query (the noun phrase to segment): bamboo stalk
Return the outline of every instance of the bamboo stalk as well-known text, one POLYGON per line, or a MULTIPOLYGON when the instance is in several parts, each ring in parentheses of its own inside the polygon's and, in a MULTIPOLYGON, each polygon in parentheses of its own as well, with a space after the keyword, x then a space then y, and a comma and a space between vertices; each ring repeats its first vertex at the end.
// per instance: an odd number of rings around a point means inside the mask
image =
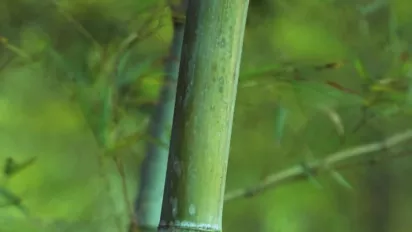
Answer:
POLYGON ((170 140, 170 131, 166 128, 171 128, 173 118, 178 70, 180 62, 180 56, 182 47, 185 21, 183 17, 178 17, 184 15, 187 5, 187 0, 182 0, 178 6, 171 6, 173 18, 173 37, 169 56, 165 63, 165 83, 161 91, 159 102, 151 119, 149 130, 151 137, 161 142, 161 144, 155 143, 149 141, 147 145, 147 152, 142 164, 140 180, 139 192, 135 207, 138 226, 141 231, 156 231, 160 218, 167 163, 168 153, 168 148, 170 140), (163 143, 167 146, 162 146, 163 143))
POLYGON ((248 4, 248 0, 189 0, 179 75, 171 142, 170 146, 166 180, 159 231, 221 231, 225 183, 235 102, 239 73, 239 69, 248 4))

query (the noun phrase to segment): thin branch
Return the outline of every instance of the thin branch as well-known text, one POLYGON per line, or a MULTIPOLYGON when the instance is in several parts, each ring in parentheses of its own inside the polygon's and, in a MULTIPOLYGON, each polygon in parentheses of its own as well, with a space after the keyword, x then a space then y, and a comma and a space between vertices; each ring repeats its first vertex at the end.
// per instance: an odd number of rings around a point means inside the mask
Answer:
MULTIPOLYGON (((280 172, 270 175, 253 187, 240 189, 229 192, 225 195, 225 201, 233 200, 238 198, 254 196, 258 194, 287 182, 303 179, 308 177, 308 172, 312 175, 319 175, 322 171, 326 172, 329 170, 347 168, 347 161, 357 158, 366 156, 371 153, 387 150, 402 143, 412 139, 412 130, 408 130, 402 133, 396 134, 382 141, 359 146, 351 148, 328 155, 326 158, 317 160, 301 165, 296 165, 280 172)), ((385 153, 385 157, 392 157, 395 155, 388 155, 392 153, 390 152, 385 153)))
MULTIPOLYGON (((125 38, 123 40, 120 44, 120 45, 117 58, 115 64, 118 65, 119 61, 119 59, 123 56, 125 52, 129 50, 140 41, 142 41, 147 38, 151 36, 155 33, 163 26, 163 22, 159 19, 158 18, 156 26, 150 30, 145 31, 146 27, 146 26, 151 25, 152 22, 156 21, 156 16, 159 16, 155 10, 154 13, 149 17, 142 23, 143 26, 136 31, 133 32, 125 38)), ((159 9, 163 8, 159 5, 159 9)))
POLYGON ((115 162, 117 170, 120 175, 121 178, 122 192, 125 203, 125 207, 127 208, 129 215, 129 220, 133 222, 135 224, 137 224, 137 221, 135 221, 136 216, 135 215, 133 207, 133 205, 130 201, 130 199, 128 195, 128 187, 126 181, 126 175, 124 165, 122 159, 118 157, 114 156, 113 159, 114 163, 115 162))
POLYGON ((101 49, 102 47, 101 45, 92 34, 89 33, 85 27, 70 14, 63 9, 58 1, 54 0, 55 1, 52 1, 53 6, 62 14, 64 18, 70 22, 71 22, 78 32, 82 34, 85 38, 89 39, 95 46, 101 49))

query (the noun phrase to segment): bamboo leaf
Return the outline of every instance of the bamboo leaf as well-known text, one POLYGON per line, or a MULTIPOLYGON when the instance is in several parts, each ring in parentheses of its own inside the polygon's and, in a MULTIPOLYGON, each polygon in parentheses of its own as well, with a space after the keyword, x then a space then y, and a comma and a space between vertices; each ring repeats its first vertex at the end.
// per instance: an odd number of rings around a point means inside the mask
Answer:
POLYGON ((365 70, 363 65, 361 61, 359 60, 361 59, 355 59, 354 63, 354 67, 358 74, 362 79, 368 79, 368 77, 365 70))
MULTIPOLYGON (((126 73, 125 68, 126 64, 123 64, 123 67, 119 70, 120 74, 118 75, 122 78, 117 78, 116 80, 116 84, 119 88, 120 87, 131 84, 137 80, 143 75, 148 72, 154 63, 155 61, 159 59, 159 57, 156 56, 149 58, 147 58, 131 68, 126 73)), ((122 60, 127 58, 128 57, 124 57, 122 60)), ((125 62, 127 61, 123 61, 121 62, 125 62)))
POLYGON ((22 199, 18 196, 6 188, 2 186, 0 186, 0 196, 4 198, 6 202, 0 204, 0 207, 6 207, 13 206, 20 210, 23 214, 27 215, 28 213, 28 212, 27 208, 22 205, 22 199))
POLYGON ((331 174, 332 176, 339 184, 348 189, 353 190, 353 188, 350 184, 339 172, 335 171, 331 171, 331 174))
POLYGON ((22 171, 34 164, 34 163, 37 159, 37 157, 33 157, 24 161, 21 163, 17 163, 10 157, 8 158, 7 159, 4 167, 4 171, 3 171, 6 176, 10 177, 17 174, 22 171))
POLYGON ((14 204, 16 205, 20 203, 21 201, 20 197, 19 197, 13 193, 9 190, 1 186, 0 187, 0 196, 4 197, 6 200, 8 204, 14 204))
POLYGON ((320 189, 324 188, 323 187, 320 182, 316 179, 313 173, 313 172, 306 162, 302 162, 300 165, 303 171, 307 177, 310 183, 311 183, 315 186, 320 189))
POLYGON ((339 136, 343 136, 345 132, 344 126, 342 122, 342 120, 339 114, 334 110, 329 108, 323 107, 322 106, 321 111, 324 112, 333 124, 335 127, 339 136))

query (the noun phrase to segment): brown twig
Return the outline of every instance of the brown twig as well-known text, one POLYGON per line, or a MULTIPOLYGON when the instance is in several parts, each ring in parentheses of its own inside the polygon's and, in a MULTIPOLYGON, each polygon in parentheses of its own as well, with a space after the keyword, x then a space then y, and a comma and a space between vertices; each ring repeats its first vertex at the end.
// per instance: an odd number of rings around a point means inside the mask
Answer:
MULTIPOLYGON (((233 200, 238 198, 254 196, 265 191, 278 186, 284 183, 307 178, 308 176, 308 172, 312 175, 319 175, 322 171, 326 172, 332 169, 340 169, 348 167, 347 161, 356 158, 362 157, 375 152, 384 151, 390 148, 412 139, 412 130, 408 130, 402 133, 396 134, 382 141, 372 143, 351 148, 328 155, 326 158, 310 162, 304 165, 296 165, 287 169, 268 176, 261 182, 250 188, 243 188, 226 193, 225 197, 225 201, 233 200)), ((384 157, 392 157, 395 155, 387 155, 384 157)), ((387 152, 386 154, 391 154, 391 152, 387 152)))

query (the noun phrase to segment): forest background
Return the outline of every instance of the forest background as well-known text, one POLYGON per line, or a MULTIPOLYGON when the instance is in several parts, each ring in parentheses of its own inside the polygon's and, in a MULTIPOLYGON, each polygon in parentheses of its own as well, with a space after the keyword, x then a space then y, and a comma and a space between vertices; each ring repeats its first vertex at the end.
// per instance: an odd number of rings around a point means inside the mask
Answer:
MULTIPOLYGON (((2 0, 0 4, 0 145, 0 161, 4 166, 1 183, 0 231, 124 231, 130 221, 129 212, 138 193, 140 166, 145 154, 144 148, 148 140, 147 126, 163 83, 164 60, 168 53, 172 36, 171 13, 165 2, 156 0, 123 1, 101 0, 44 0, 2 0), (118 92, 116 102, 111 106, 116 116, 113 121, 106 120, 107 106, 104 100, 106 91, 118 92), (104 149, 102 142, 110 144, 111 150, 104 149), (23 164, 22 168, 10 167, 15 164, 23 164), (134 37, 133 44, 127 44, 134 37)), ((257 185, 263 178, 292 166, 323 158, 332 153, 351 147, 385 139, 411 127, 412 97, 412 63, 408 56, 411 51, 412 31, 412 4, 406 0, 251 0, 245 37, 226 188, 227 192, 257 185)), ((344 169, 318 176, 308 174, 308 178, 281 185, 250 198, 239 197, 224 204, 223 231, 363 231, 386 231, 409 232, 412 225, 412 187, 409 183, 412 172, 412 164, 407 144, 395 148, 377 152, 344 169)))

